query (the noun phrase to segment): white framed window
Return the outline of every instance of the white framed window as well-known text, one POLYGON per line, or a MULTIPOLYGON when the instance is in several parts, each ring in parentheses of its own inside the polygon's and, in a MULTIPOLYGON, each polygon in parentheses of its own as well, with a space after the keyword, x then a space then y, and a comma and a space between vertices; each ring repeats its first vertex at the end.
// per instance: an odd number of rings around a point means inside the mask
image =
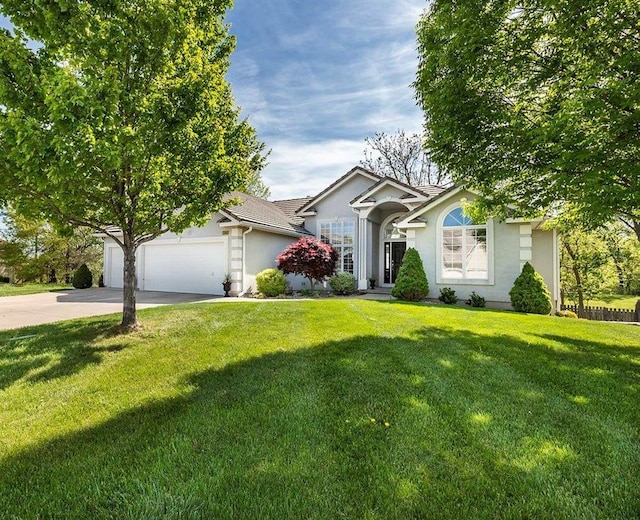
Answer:
POLYGON ((319 237, 322 242, 331 244, 338 253, 339 257, 338 264, 338 271, 346 272, 354 274, 355 249, 355 220, 346 220, 342 221, 327 221, 319 222, 319 237))
POLYGON ((438 246, 438 254, 439 262, 438 283, 470 283, 489 284, 493 283, 492 252, 492 224, 477 224, 464 214, 460 205, 455 205, 444 210, 438 220, 438 246))

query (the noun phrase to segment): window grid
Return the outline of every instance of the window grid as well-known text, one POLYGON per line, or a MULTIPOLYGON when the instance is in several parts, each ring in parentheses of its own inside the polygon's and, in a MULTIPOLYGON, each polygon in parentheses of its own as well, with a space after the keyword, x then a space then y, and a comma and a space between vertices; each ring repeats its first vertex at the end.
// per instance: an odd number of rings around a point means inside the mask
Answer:
POLYGON ((442 240, 442 277, 446 279, 475 279, 488 280, 489 274, 487 240, 487 227, 475 225, 469 218, 463 215, 461 208, 455 208, 443 219, 442 240))
POLYGON ((355 222, 351 221, 346 221, 342 222, 330 222, 320 223, 320 240, 324 243, 331 244, 338 253, 339 257, 338 264, 338 270, 343 272, 354 273, 354 253, 355 231, 355 222))

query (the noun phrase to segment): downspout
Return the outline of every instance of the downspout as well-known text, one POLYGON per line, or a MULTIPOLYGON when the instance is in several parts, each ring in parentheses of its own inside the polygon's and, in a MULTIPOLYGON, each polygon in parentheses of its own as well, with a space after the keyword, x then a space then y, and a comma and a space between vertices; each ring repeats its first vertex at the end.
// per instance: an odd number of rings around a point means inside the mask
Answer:
POLYGON ((246 235, 253 231, 253 227, 251 226, 243 233, 242 238, 242 290, 238 296, 244 296, 247 289, 246 284, 246 235))

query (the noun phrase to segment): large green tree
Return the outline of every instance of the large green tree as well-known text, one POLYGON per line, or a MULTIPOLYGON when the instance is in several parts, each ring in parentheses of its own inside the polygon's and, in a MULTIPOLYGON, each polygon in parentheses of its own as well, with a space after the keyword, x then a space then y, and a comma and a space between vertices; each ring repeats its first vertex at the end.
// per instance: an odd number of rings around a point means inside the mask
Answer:
POLYGON ((479 190, 494 207, 513 205, 530 214, 564 206, 577 208, 583 221, 595 225, 620 217, 640 237, 640 3, 636 0, 434 0, 419 22, 417 31, 420 60, 415 86, 418 100, 426 115, 427 145, 435 162, 448 170, 457 182, 479 190))
POLYGON ((74 271, 85 262, 96 275, 96 281, 102 269, 103 242, 96 237, 92 231, 85 227, 74 228, 68 235, 60 235, 48 222, 26 218, 8 209, 5 215, 3 225, 0 229, 0 262, 13 274, 16 281, 30 281, 61 282, 70 283, 74 271))
POLYGON ((131 0, 124 2, 112 0, 3 0, 1 8, 16 28, 0 35, 0 199, 9 200, 17 212, 44 217, 60 226, 85 226, 114 238, 124 252, 124 299, 122 327, 126 329, 138 327, 135 303, 135 251, 142 244, 168 231, 180 232, 190 226, 202 224, 223 204, 224 194, 243 187, 254 172, 261 169, 264 159, 253 129, 240 118, 225 76, 234 42, 223 19, 233 0, 131 0))

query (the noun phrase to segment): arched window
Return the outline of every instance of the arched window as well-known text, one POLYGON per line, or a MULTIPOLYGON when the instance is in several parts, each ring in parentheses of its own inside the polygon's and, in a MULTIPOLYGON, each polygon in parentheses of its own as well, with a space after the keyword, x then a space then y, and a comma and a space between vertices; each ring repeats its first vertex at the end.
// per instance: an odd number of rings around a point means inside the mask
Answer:
POLYGON ((489 280, 489 261, 487 224, 475 224, 470 218, 464 215, 461 207, 456 207, 447 213, 442 221, 441 238, 442 252, 441 265, 441 278, 445 280, 489 280))

